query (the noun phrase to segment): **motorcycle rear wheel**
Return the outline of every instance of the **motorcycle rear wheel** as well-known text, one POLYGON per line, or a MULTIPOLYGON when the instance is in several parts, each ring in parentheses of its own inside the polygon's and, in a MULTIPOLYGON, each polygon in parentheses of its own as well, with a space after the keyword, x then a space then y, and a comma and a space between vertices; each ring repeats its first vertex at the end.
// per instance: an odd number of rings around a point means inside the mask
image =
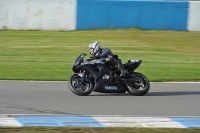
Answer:
POLYGON ((146 92, 147 94, 150 88, 150 84, 149 81, 143 74, 135 72, 134 71, 131 75, 133 76, 140 81, 139 83, 133 82, 132 84, 128 84, 126 85, 127 91, 129 94, 137 96, 142 96, 146 94, 146 92))
POLYGON ((90 94, 93 90, 93 85, 91 81, 86 76, 84 83, 84 85, 81 84, 81 81, 82 77, 78 74, 73 74, 70 78, 68 82, 69 89, 75 94, 81 96, 86 96, 90 94))

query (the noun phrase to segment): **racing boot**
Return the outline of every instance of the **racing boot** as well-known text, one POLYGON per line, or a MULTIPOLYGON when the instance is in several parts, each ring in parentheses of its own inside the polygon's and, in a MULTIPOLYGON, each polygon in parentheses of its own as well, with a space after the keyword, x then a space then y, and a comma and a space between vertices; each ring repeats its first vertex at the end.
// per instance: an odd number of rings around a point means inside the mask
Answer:
POLYGON ((113 61, 114 67, 118 68, 121 72, 120 77, 126 77, 124 76, 128 75, 128 71, 124 68, 121 62, 117 60, 113 60, 112 63, 113 61))
POLYGON ((125 69, 121 63, 120 61, 118 64, 117 64, 119 69, 120 69, 121 73, 120 76, 122 77, 126 77, 124 76, 128 75, 128 71, 125 69))

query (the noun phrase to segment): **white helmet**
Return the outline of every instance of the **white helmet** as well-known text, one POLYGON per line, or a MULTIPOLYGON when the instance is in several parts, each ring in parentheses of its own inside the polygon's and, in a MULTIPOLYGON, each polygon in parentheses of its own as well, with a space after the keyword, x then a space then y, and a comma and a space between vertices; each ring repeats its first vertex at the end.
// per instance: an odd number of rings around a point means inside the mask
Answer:
POLYGON ((101 46, 99 42, 98 41, 94 41, 89 44, 89 49, 93 49, 94 50, 90 51, 90 54, 94 56, 98 53, 96 52, 99 52, 101 50, 101 46))

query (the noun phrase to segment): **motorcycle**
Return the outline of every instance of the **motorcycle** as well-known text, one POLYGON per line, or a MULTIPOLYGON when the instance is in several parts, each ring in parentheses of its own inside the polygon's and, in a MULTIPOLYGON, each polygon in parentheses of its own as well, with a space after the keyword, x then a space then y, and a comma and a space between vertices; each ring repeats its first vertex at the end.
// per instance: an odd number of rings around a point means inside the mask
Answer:
MULTIPOLYGON (((102 58, 101 59, 97 59, 93 62, 90 61, 94 59, 88 59, 84 60, 84 57, 88 54, 82 53, 75 61, 72 68, 74 74, 69 78, 68 85, 71 91, 75 94, 80 96, 84 96, 89 95, 92 91, 96 92, 105 93, 125 93, 127 92, 132 95, 138 96, 142 96, 149 92, 150 86, 149 80, 142 74, 137 72, 134 72, 136 68, 138 68, 143 60, 127 60, 129 61, 122 66, 128 71, 128 75, 124 77, 120 77, 120 71, 114 67, 111 66, 106 63, 106 59, 102 58)), ((113 55, 116 56, 118 55, 113 55)))

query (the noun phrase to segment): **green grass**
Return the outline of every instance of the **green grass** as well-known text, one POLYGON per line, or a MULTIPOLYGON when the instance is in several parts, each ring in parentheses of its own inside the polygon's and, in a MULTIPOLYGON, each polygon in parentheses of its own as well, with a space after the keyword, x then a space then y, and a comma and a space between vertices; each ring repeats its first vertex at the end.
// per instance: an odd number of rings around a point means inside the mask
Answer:
POLYGON ((73 72, 72 72, 71 68, 74 61, 80 53, 88 53, 89 58, 89 54, 88 45, 92 40, 99 40, 102 46, 111 48, 112 52, 119 55, 123 62, 124 63, 131 59, 141 59, 144 61, 136 71, 142 73, 148 77, 150 81, 200 81, 200 32, 170 31, 156 31, 152 30, 146 31, 134 29, 105 29, 103 30, 79 31, 65 31, 67 32, 59 31, 0 31, 0 79, 5 80, 67 80, 73 72))
POLYGON ((62 128, 54 127, 23 127, 19 128, 0 128, 0 132, 3 133, 199 133, 200 131, 200 129, 185 129, 171 128, 173 129, 167 128, 85 128, 73 127, 75 128, 67 127, 60 127, 62 128))

